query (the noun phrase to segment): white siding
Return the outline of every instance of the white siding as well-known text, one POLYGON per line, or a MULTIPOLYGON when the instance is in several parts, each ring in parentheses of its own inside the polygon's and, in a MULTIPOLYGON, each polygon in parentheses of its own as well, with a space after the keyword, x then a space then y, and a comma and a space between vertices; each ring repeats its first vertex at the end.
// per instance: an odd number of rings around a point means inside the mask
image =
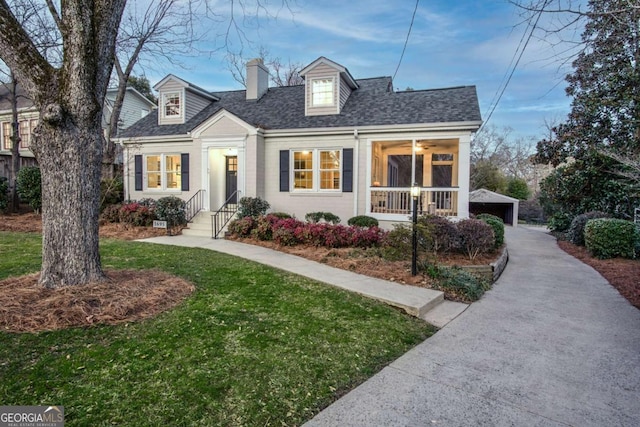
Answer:
POLYGON ((354 138, 350 136, 330 136, 332 137, 268 138, 265 143, 265 199, 270 203, 272 211, 281 211, 294 215, 302 220, 308 212, 329 211, 339 216, 344 224, 353 216, 354 193, 344 193, 340 191, 328 193, 324 192, 305 193, 287 192, 279 192, 279 156, 281 150, 300 149, 307 149, 311 150, 325 148, 329 149, 354 148, 354 138))
POLYGON ((156 199, 167 196, 175 196, 187 201, 201 188, 201 178, 202 174, 201 161, 201 150, 200 145, 193 142, 168 141, 160 143, 146 143, 135 145, 126 145, 124 155, 125 168, 124 172, 125 182, 125 199, 135 200, 139 200, 143 198, 151 198, 156 199), (168 154, 170 153, 189 153, 189 191, 173 190, 164 191, 156 190, 145 190, 146 184, 146 177, 143 177, 143 191, 135 191, 135 167, 134 160, 136 155, 161 154, 168 154))
POLYGON ((222 117, 206 129, 201 133, 201 137, 235 136, 243 136, 247 134, 247 129, 235 121, 227 117, 222 117))

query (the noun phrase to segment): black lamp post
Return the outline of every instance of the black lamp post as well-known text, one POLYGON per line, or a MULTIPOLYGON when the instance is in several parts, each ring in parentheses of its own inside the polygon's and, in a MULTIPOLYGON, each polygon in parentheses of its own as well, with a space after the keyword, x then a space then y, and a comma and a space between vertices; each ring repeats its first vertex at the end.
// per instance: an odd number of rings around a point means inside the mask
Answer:
POLYGON ((412 256, 411 273, 413 276, 417 275, 417 221, 418 205, 418 201, 421 191, 421 187, 416 183, 414 183, 411 188, 411 195, 413 200, 412 209, 412 256))

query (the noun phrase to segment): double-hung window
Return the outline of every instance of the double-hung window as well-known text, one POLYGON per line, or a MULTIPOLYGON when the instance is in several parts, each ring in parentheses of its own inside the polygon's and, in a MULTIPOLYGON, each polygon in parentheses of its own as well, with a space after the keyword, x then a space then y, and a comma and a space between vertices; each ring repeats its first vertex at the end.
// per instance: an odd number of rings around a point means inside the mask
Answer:
POLYGON ((334 78, 327 78, 325 79, 313 79, 311 83, 312 85, 312 107, 325 106, 329 106, 334 105, 334 78))
POLYGON ((12 131, 11 128, 11 122, 2 122, 2 148, 5 150, 10 150, 12 145, 11 138, 12 131))
POLYGON ((181 154, 158 154, 156 155, 147 155, 145 159, 145 168, 146 188, 154 190, 181 190, 181 154))
POLYGON ((28 120, 20 121, 19 126, 19 132, 21 140, 20 144, 20 148, 25 149, 29 148, 31 144, 31 137, 35 128, 38 123, 38 119, 34 119, 28 120))
POLYGON ((182 115, 181 102, 181 94, 178 92, 172 92, 163 94, 163 114, 165 118, 178 118, 182 115))
POLYGON ((296 150, 292 151, 293 166, 292 169, 292 179, 294 191, 298 190, 303 191, 340 191, 342 183, 341 182, 341 165, 342 150, 333 150, 315 149, 313 150, 296 150))

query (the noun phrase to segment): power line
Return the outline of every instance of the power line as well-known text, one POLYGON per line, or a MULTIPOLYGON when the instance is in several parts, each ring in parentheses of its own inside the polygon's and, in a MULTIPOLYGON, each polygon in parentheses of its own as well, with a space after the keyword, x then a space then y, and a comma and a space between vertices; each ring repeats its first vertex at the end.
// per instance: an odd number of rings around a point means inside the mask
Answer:
POLYGON ((393 76, 392 81, 395 80, 398 71, 404 56, 405 52, 408 42, 412 29, 416 14, 419 3, 419 0, 416 0, 416 2, 408 32, 405 41, 399 61, 393 76))
POLYGON ((493 106, 490 105, 490 112, 478 131, 479 133, 484 128, 489 121, 510 82, 517 67, 530 41, 544 10, 544 6, 548 3, 548 0, 544 2, 543 7, 538 12, 535 22, 530 27, 531 29, 523 46, 518 55, 518 50, 522 44, 522 38, 515 52, 510 64, 513 63, 513 60, 517 54, 518 56, 517 60, 513 66, 504 85, 501 90, 499 88, 499 96, 494 96, 495 104, 492 99, 493 106))

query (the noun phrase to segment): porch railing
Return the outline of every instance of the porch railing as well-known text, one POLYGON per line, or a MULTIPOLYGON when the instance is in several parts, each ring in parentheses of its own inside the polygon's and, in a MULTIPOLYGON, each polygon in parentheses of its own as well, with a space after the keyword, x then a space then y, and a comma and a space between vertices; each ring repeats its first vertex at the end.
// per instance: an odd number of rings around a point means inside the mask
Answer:
POLYGON ((233 217, 238 211, 237 197, 239 192, 237 190, 228 198, 219 210, 215 212, 212 216, 212 238, 217 239, 219 235, 222 231, 226 225, 233 217))
POLYGON ((200 190, 194 194, 185 204, 185 211, 186 221, 189 222, 203 209, 206 191, 204 190, 200 190))
MULTIPOLYGON (((458 214, 458 188, 448 187, 422 187, 418 202, 418 214, 433 214, 448 217, 456 217, 458 214)), ((371 195, 371 213, 411 215, 412 211, 411 188, 373 187, 370 189, 371 195)))

